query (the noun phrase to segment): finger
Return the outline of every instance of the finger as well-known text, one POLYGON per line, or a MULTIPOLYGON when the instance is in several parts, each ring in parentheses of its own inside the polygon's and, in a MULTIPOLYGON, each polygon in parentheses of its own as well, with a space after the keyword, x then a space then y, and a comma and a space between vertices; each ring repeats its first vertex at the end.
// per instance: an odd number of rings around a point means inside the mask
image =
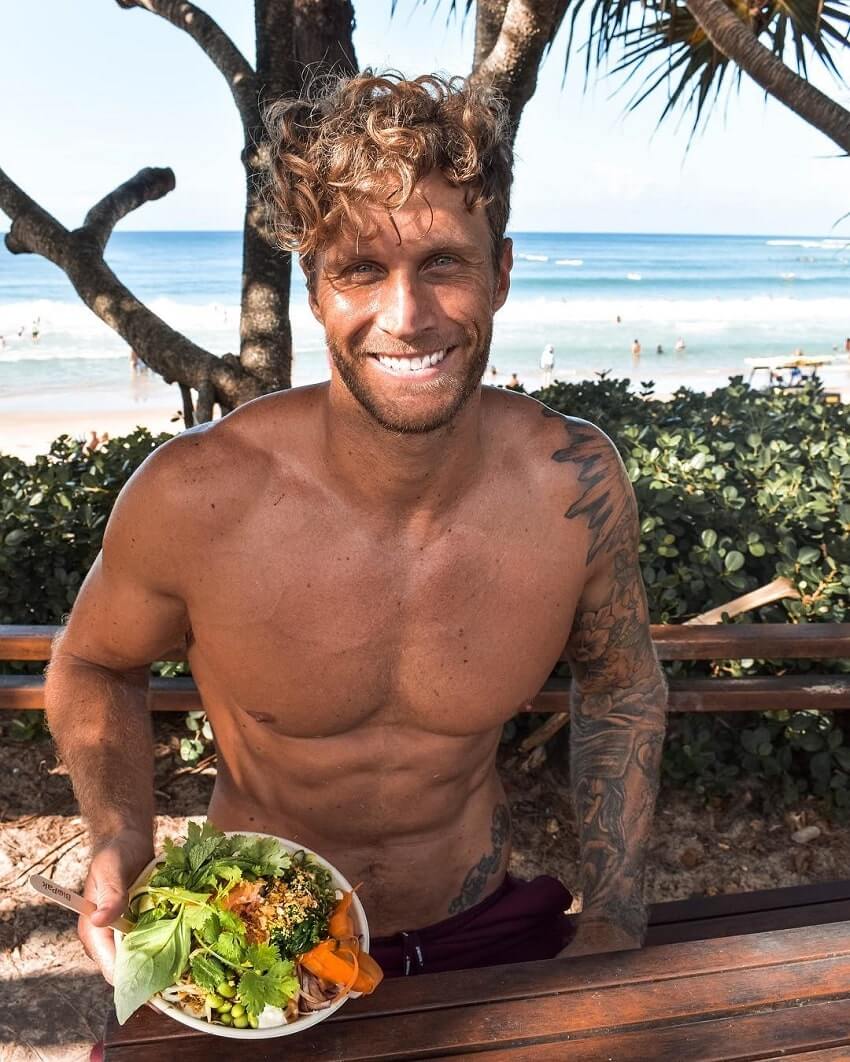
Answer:
POLYGON ((81 916, 78 923, 78 934, 84 950, 87 955, 97 966, 106 980, 112 985, 114 979, 115 949, 114 937, 112 930, 98 928, 92 925, 90 919, 85 916, 81 916))

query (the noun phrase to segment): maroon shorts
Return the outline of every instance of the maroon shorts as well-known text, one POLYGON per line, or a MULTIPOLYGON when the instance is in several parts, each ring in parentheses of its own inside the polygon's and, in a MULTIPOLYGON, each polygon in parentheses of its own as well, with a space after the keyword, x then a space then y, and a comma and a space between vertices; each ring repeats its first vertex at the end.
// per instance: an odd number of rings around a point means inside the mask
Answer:
POLYGON ((371 939, 370 952, 388 977, 464 969, 551 958, 569 943, 573 934, 572 921, 565 913, 572 903, 571 893, 559 882, 550 876, 540 876, 531 881, 524 881, 507 875, 503 883, 480 903, 442 922, 417 930, 402 931, 391 936, 371 939))

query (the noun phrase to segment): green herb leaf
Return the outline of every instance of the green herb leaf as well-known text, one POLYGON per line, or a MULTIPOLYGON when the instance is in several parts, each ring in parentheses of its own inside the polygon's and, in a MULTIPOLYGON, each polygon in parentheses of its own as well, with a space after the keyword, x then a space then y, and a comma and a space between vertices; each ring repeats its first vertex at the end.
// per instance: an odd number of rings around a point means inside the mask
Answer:
POLYGON ((285 1007, 289 1000, 298 991, 298 980, 294 973, 294 968, 291 962, 279 961, 271 966, 264 974, 251 969, 243 973, 239 981, 237 994, 239 1000, 252 1015, 259 1016, 266 1005, 285 1007))
POLYGON ((215 951, 227 961, 238 964, 244 961, 245 955, 245 949, 237 936, 230 932, 222 932, 214 944, 215 951))
POLYGON ((214 993, 218 985, 226 979, 225 968, 214 957, 205 953, 199 953, 192 958, 190 963, 192 979, 198 986, 214 993))
POLYGON ((114 979, 114 1002, 119 1023, 123 1025, 132 1014, 158 992, 174 983, 181 975, 187 963, 190 944, 190 932, 181 915, 173 919, 162 919, 142 928, 136 928, 121 939, 117 949, 114 979))
POLYGON ((247 959, 255 969, 262 972, 271 969, 276 963, 280 961, 280 955, 276 947, 269 945, 259 945, 255 946, 250 946, 247 950, 247 959))
POLYGON ((216 913, 220 924, 221 930, 236 935, 240 940, 245 938, 246 928, 244 922, 230 911, 222 909, 216 909, 216 913))

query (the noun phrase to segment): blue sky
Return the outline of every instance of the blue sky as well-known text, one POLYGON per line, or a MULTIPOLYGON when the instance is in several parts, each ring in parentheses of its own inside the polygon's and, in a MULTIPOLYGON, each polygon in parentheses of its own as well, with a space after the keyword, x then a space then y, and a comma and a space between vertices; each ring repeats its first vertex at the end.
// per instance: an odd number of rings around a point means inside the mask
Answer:
MULTIPOLYGON (((177 174, 177 189, 162 201, 144 206, 121 224, 124 229, 240 229, 244 181, 239 159, 241 128, 225 82, 189 36, 143 10, 121 10, 114 0, 27 0, 0 4, 0 30, 4 43, 0 82, 0 165, 28 192, 66 224, 78 224, 93 201, 145 165, 170 165, 177 174)), ((850 207, 850 161, 837 158, 838 148, 749 83, 729 100, 686 154, 689 120, 656 128, 660 97, 626 115, 626 93, 615 93, 616 81, 597 74, 586 94, 577 61, 562 90, 563 40, 546 60, 536 95, 525 110, 517 145, 518 159, 511 226, 514 230, 825 234, 850 207)), ((472 23, 446 22, 449 5, 400 0, 391 20, 389 0, 355 0, 359 23, 355 40, 360 64, 394 66, 411 75, 432 70, 467 72, 472 49, 472 23)), ((253 21, 251 0, 209 0, 201 5, 226 29, 249 58, 253 53, 253 21)), ((850 92, 818 73, 817 82, 848 108, 850 92)), ((841 65, 850 80, 850 50, 841 65)), ((846 221, 835 232, 847 236, 850 226, 846 221)))

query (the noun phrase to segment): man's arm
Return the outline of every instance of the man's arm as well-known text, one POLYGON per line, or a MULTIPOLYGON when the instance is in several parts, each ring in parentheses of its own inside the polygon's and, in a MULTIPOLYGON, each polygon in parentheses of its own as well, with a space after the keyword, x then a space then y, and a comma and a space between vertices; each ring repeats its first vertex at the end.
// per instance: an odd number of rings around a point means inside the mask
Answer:
POLYGON ((45 703, 49 727, 60 754, 67 765, 92 840, 93 858, 84 894, 99 906, 92 919, 80 919, 79 934, 86 950, 110 979, 114 952, 110 930, 101 929, 123 911, 128 885, 152 855, 153 803, 153 749, 150 718, 146 700, 150 662, 182 642, 186 626, 184 603, 168 589, 169 573, 176 567, 166 536, 167 517, 157 488, 162 457, 157 453, 149 466, 138 471, 119 497, 105 532, 102 551, 82 586, 63 636, 55 644, 46 682, 45 703))
POLYGON ((643 865, 659 781, 661 754, 666 721, 667 687, 652 645, 646 599, 638 559, 639 524, 633 490, 613 444, 597 429, 579 422, 567 422, 570 445, 555 459, 577 463, 579 493, 566 518, 588 520, 587 576, 566 650, 574 678, 571 708, 571 778, 579 833, 583 903, 576 938, 563 954, 568 956, 642 946, 647 919, 643 894, 643 865))

